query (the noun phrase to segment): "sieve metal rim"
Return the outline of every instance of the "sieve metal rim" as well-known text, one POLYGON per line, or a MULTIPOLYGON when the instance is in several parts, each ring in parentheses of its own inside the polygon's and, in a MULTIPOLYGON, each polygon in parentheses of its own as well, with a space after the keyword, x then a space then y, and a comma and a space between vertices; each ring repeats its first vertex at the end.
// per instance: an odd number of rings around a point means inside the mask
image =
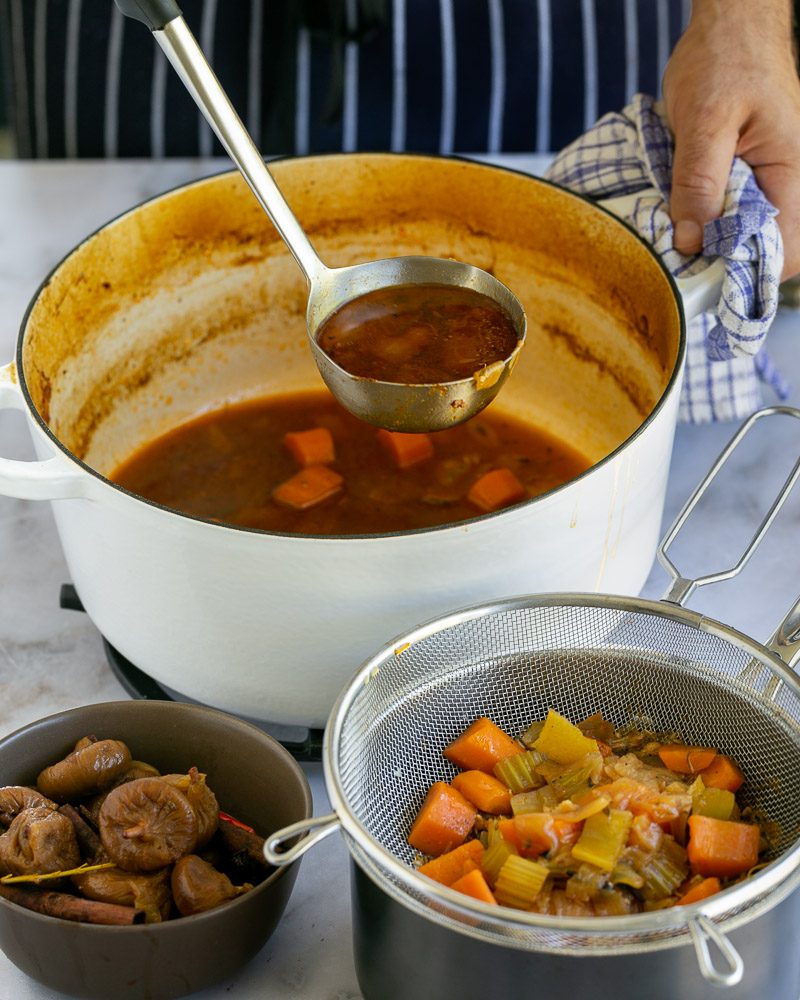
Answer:
MULTIPOLYGON (((800 679, 781 658, 759 642, 725 624, 677 604, 621 595, 558 592, 507 598, 466 607, 431 620, 394 639, 361 666, 339 696, 330 713, 322 750, 322 763, 328 794, 334 811, 345 833, 371 861, 418 895, 425 896, 472 919, 478 918, 493 924, 533 929, 591 934, 616 932, 634 935, 687 928, 695 907, 672 908, 620 917, 560 917, 508 910, 499 915, 494 907, 459 894, 426 878, 394 857, 362 827, 350 807, 339 776, 338 761, 343 728, 349 712, 364 686, 417 642, 465 622, 495 614, 542 607, 593 608, 657 616, 715 636, 737 646, 764 666, 800 700, 800 679)), ((800 838, 758 874, 695 905, 706 917, 721 919, 729 911, 751 905, 776 887, 800 865, 800 838)), ((437 914, 431 910, 428 917, 436 922, 437 914)))

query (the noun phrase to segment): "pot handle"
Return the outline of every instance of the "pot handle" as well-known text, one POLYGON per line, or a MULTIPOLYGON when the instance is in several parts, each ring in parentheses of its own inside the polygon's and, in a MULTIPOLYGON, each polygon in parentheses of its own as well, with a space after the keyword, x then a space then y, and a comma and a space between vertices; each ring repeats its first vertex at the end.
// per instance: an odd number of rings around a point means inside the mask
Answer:
MULTIPOLYGON (((23 461, 0 458, 0 494, 19 499, 48 500, 86 497, 87 491, 87 478, 84 473, 73 470, 59 455, 43 461, 23 461)), ((11 409, 26 412, 26 404, 18 382, 15 362, 0 368, 0 411, 11 409)))
MULTIPOLYGON (((696 274, 686 278, 674 278, 682 301, 684 314, 687 322, 705 311, 716 308, 718 304, 725 272, 725 262, 723 258, 716 258, 708 267, 696 274)), ((621 220, 626 223, 635 210, 638 201, 642 196, 661 195, 655 188, 646 188, 635 193, 611 198, 598 200, 597 204, 621 220)))
POLYGON ((266 839, 263 851, 265 857, 269 864, 279 867, 285 866, 301 857, 312 847, 340 828, 340 820, 335 812, 321 817, 315 817, 297 822, 279 830, 266 839), (303 833, 308 833, 308 836, 302 838, 285 850, 279 850, 281 845, 303 833))
POLYGON ((744 965, 741 956, 725 934, 704 914, 700 913, 689 921, 688 926, 696 952, 699 968, 704 979, 713 985, 719 987, 730 987, 738 984, 743 977, 744 965), (711 956, 709 942, 713 943, 727 964, 727 969, 717 969, 711 956))

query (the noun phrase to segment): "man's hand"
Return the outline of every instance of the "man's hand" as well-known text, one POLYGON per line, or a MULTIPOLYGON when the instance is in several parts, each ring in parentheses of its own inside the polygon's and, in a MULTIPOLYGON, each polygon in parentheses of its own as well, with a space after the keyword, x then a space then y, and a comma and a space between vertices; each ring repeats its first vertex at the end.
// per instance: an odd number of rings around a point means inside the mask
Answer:
POLYGON ((794 52, 790 0, 694 0, 691 21, 674 51, 665 71, 663 89, 667 117, 676 139, 670 211, 675 227, 675 247, 687 255, 701 251, 702 225, 720 215, 733 157, 739 155, 753 168, 759 186, 780 213, 778 220, 785 247, 784 278, 800 272, 800 86, 794 52))

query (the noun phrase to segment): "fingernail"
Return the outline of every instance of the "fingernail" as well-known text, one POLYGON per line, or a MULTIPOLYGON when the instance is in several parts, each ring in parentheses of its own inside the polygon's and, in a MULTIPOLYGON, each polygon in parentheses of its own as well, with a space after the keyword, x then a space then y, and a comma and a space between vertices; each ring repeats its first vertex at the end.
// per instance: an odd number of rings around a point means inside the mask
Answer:
POLYGON ((676 249, 685 254, 694 254, 699 253, 702 249, 703 229, 698 223, 692 220, 681 220, 676 223, 674 229, 674 245, 676 249))

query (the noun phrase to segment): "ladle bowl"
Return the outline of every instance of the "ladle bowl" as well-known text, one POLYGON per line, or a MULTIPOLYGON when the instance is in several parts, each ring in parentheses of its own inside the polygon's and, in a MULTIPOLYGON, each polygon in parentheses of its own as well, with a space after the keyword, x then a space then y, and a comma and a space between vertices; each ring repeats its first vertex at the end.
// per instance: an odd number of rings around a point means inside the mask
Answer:
POLYGON ((493 399, 511 372, 524 342, 526 327, 525 315, 520 303, 504 284, 482 269, 453 260, 420 256, 402 256, 339 269, 328 269, 313 283, 306 316, 308 337, 317 367, 331 393, 354 415, 367 422, 396 431, 417 432, 444 430, 476 415, 493 399), (476 291, 496 301, 512 320, 518 340, 511 354, 474 372, 470 377, 448 382, 413 384, 387 382, 351 374, 334 361, 319 344, 317 335, 324 322, 345 303, 365 293, 392 285, 410 285, 414 284, 458 286, 476 291))
POLYGON ((345 408, 364 421, 392 430, 414 433, 447 429, 474 416, 494 398, 512 370, 526 337, 526 317, 520 301, 505 285, 486 271, 457 261, 426 257, 408 256, 375 261, 343 268, 329 268, 321 261, 220 84, 174 0, 114 0, 122 13, 146 24, 297 261, 308 282, 307 331, 314 359, 329 390, 345 408), (417 284, 457 286, 484 294, 502 307, 518 334, 512 353, 456 381, 413 384, 356 376, 333 361, 316 340, 322 324, 343 305, 367 293, 391 286, 417 284))

